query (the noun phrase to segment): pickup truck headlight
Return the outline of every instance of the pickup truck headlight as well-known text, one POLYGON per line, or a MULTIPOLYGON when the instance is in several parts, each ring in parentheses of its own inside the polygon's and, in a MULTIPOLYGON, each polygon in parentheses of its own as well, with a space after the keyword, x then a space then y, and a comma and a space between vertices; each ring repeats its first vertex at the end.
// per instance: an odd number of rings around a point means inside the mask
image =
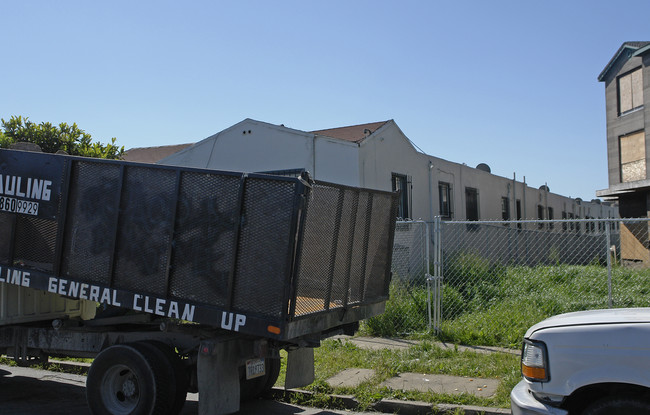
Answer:
POLYGON ((530 381, 535 381, 544 382, 549 380, 548 359, 546 345, 542 342, 529 340, 525 339, 522 351, 521 368, 523 376, 530 381))

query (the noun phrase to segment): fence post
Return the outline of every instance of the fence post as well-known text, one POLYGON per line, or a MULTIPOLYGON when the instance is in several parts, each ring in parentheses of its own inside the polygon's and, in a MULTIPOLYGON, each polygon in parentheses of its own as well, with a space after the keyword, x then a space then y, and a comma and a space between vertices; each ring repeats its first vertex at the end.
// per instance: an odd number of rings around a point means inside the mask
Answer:
POLYGON ((423 238, 425 245, 425 273, 427 289, 427 302, 428 324, 428 330, 431 331, 433 322, 432 321, 432 304, 431 285, 431 281, 432 277, 430 273, 430 230, 429 223, 423 221, 424 225, 424 233, 423 238))
MULTIPOLYGON (((428 330, 434 329, 436 333, 440 330, 441 308, 442 286, 441 282, 442 278, 442 262, 441 229, 441 217, 437 216, 434 219, 433 239, 434 251, 434 265, 433 276, 427 274, 427 285, 429 309, 428 308, 430 325, 428 330), (430 295, 433 290, 433 296, 430 295)), ((426 233, 429 234, 430 230, 427 223, 426 233)))
POLYGON ((610 249, 611 245, 611 231, 610 233, 611 222, 606 220, 606 247, 607 263, 608 285, 608 300, 609 308, 612 308, 612 272, 611 253, 610 249))

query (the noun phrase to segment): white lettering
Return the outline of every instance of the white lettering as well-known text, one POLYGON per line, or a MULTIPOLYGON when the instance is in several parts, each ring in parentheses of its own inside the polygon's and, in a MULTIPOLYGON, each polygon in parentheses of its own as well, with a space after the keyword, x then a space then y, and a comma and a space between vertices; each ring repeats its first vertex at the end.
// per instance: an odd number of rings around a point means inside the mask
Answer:
POLYGON ((5 186, 5 192, 3 192, 7 195, 14 195, 15 191, 15 176, 8 176, 6 177, 5 186))
POLYGON ((32 189, 30 197, 33 199, 41 199, 41 197, 43 186, 43 180, 41 180, 35 179, 33 183, 32 189))
POLYGON ((42 192, 42 200, 47 201, 49 201, 51 196, 51 190, 50 186, 52 185, 52 182, 48 180, 45 180, 44 183, 43 191, 42 192))
POLYGON ((167 316, 173 318, 180 318, 179 314, 178 303, 174 301, 171 301, 170 304, 170 308, 169 308, 167 316))
POLYGON ((69 284, 68 295, 74 297, 78 297, 79 289, 79 282, 71 281, 69 281, 69 284))
POLYGON ((246 323, 246 316, 244 315, 238 314, 236 315, 235 326, 234 331, 239 331, 239 328, 245 325, 246 323))
POLYGON ((48 292, 55 293, 57 292, 57 279, 52 277, 50 277, 48 281, 48 292))
POLYGON ((21 177, 18 177, 17 180, 16 192, 16 196, 23 197, 25 197, 25 193, 20 191, 21 183, 21 177))
POLYGON ((163 306, 164 306, 166 301, 161 299, 156 299, 156 301, 155 314, 159 315, 164 316, 165 314, 163 310, 163 306))
POLYGON ((191 306, 186 304, 184 308, 184 310, 181 319, 187 321, 193 321, 193 317, 195 309, 195 305, 191 305, 191 306))
POLYGON ((88 299, 87 291, 89 287, 90 286, 86 283, 82 283, 80 289, 79 298, 86 299, 88 299))
POLYGON ((20 285, 21 281, 22 274, 21 271, 17 270, 13 270, 11 276, 11 277, 9 282, 16 285, 20 285))
POLYGON ((232 329, 233 317, 233 313, 229 313, 223 312, 222 315, 221 328, 225 329, 230 330, 232 329), (226 322, 226 316, 228 316, 228 322, 226 322))
POLYGON ((135 294, 133 300, 133 306, 132 308, 137 311, 142 311, 142 307, 138 304, 138 300, 141 300, 143 295, 135 294))
POLYGON ((66 295, 66 286, 68 281, 64 279, 60 279, 59 282, 58 290, 58 294, 62 295, 66 295))
POLYGON ((152 310, 149 306, 149 298, 150 297, 146 296, 145 297, 144 311, 148 313, 153 313, 153 308, 152 310))
POLYGON ((113 295, 112 304, 115 306, 121 306, 121 303, 117 301, 117 291, 115 290, 113 290, 113 295))
POLYGON ((30 277, 29 279, 30 273, 28 272, 23 271, 22 281, 21 285, 25 287, 29 287, 30 285, 30 277))
POLYGON ((90 287, 90 291, 89 300, 91 301, 100 302, 99 299, 99 294, 100 288, 96 286, 92 285, 90 287))
POLYGON ((110 296, 110 289, 106 288, 104 288, 102 292, 101 298, 100 302, 110 304, 111 297, 110 296))

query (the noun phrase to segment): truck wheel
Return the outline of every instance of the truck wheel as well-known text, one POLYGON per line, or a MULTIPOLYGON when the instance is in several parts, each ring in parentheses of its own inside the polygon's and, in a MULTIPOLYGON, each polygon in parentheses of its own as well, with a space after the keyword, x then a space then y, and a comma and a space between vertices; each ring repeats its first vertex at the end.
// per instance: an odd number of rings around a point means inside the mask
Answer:
POLYGON ((96 415, 118 415, 167 414, 169 410, 168 380, 165 376, 165 362, 147 348, 140 344, 119 344, 110 347, 101 352, 95 359, 89 370, 86 385, 87 401, 92 413, 96 415))
POLYGON ((171 380, 169 383, 170 409, 169 414, 174 415, 180 412, 186 401, 187 392, 189 384, 189 376, 184 366, 179 357, 171 347, 159 341, 148 341, 138 343, 150 348, 151 352, 157 354, 159 359, 165 362, 165 374, 166 378, 171 380))
POLYGON ((275 384, 278 378, 280 371, 281 363, 280 359, 265 358, 266 370, 266 374, 257 378, 247 380, 245 379, 245 370, 240 378, 240 401, 246 401, 251 400, 268 393, 275 384))
POLYGON ((650 403, 635 398, 617 397, 608 397, 595 402, 586 408, 582 413, 582 415, 618 415, 641 414, 650 414, 650 403))

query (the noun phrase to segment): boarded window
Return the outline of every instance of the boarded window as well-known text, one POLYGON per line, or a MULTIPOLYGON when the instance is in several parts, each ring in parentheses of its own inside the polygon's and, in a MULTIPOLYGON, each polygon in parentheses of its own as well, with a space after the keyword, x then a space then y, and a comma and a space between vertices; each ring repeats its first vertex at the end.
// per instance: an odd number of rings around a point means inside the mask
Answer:
POLYGON ((620 137, 620 154, 621 176, 621 182, 628 182, 642 180, 646 179, 645 142, 645 134, 643 130, 635 133, 620 137))
POLYGON ((619 104, 619 115, 640 107, 643 106, 643 92, 642 69, 640 68, 628 74, 621 76, 618 80, 619 104))

